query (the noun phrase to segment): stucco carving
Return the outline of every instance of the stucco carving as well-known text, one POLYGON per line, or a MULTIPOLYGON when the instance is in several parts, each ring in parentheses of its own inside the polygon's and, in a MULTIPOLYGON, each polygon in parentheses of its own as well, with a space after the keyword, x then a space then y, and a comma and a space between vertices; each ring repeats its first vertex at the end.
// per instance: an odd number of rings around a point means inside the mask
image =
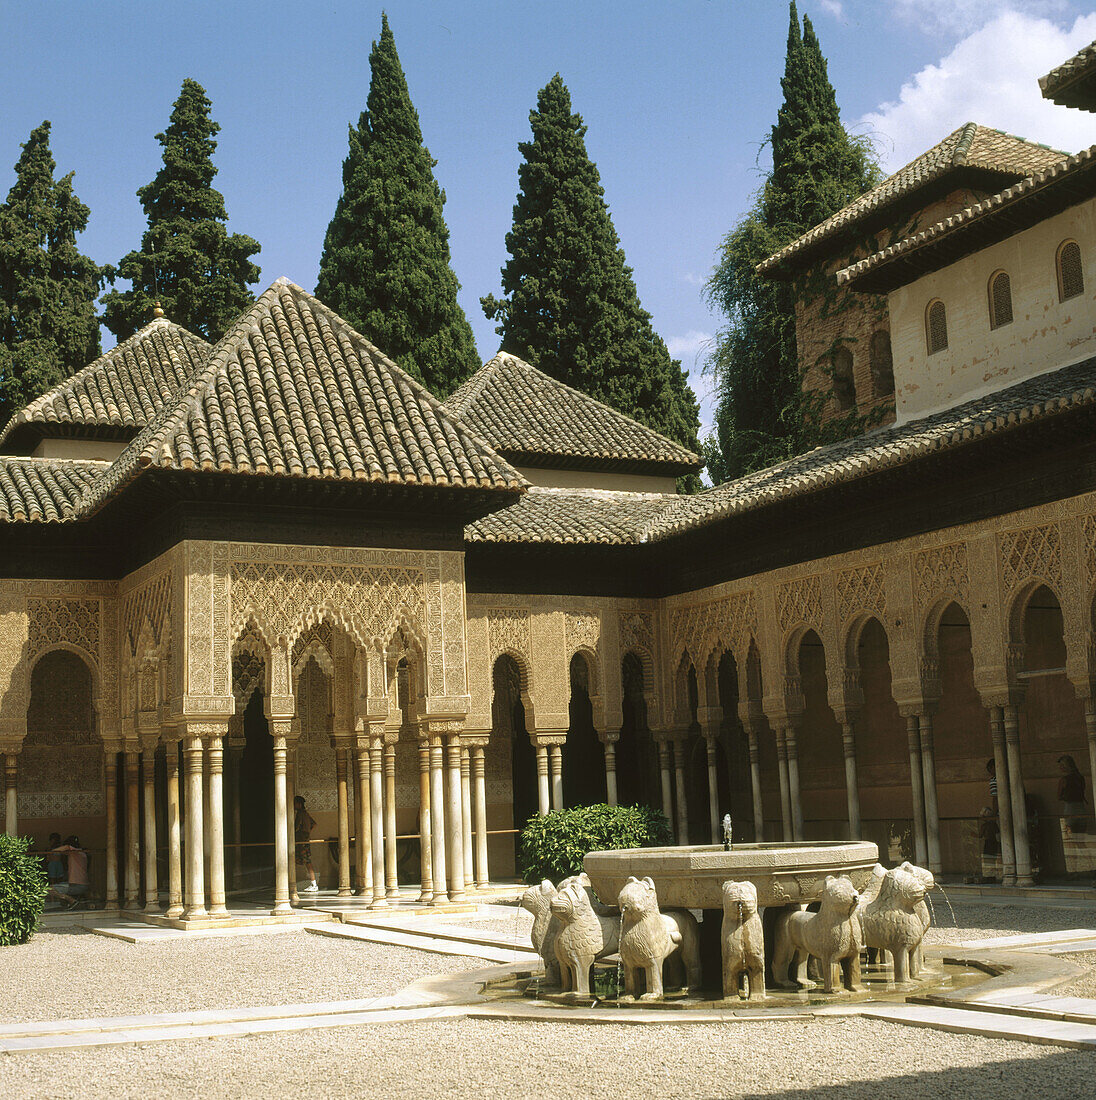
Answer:
POLYGON ((968 556, 965 541, 916 552, 913 557, 914 587, 915 597, 918 607, 922 609, 929 608, 941 595, 954 595, 964 603, 968 601, 969 587, 968 556))
POLYGON ((1033 577, 1048 581, 1060 593, 1062 589, 1062 551, 1060 531, 1057 523, 1002 532, 998 537, 1003 586, 1006 594, 1012 593, 1020 584, 1033 577))
POLYGON ((638 650, 654 656, 654 641, 653 614, 645 611, 626 611, 619 614, 619 624, 620 650, 623 654, 631 650, 638 650))
POLYGON ((883 620, 886 614, 885 576, 883 563, 879 561, 855 568, 841 570, 836 577, 837 606, 839 621, 844 624, 857 611, 871 611, 883 620))
POLYGON ((601 635, 601 623, 600 616, 596 614, 569 613, 566 616, 566 647, 569 656, 579 649, 584 649, 594 653, 598 652, 601 635))
POLYGON ((777 615, 780 629, 783 634, 793 625, 800 622, 820 630, 823 624, 822 579, 817 573, 803 577, 796 578, 780 585, 777 590, 777 615))
POLYGON ((101 601, 94 599, 66 598, 29 598, 27 602, 27 613, 29 618, 28 641, 28 654, 32 661, 42 651, 58 645, 72 645, 81 648, 98 664, 100 651, 100 625, 101 601))
POLYGON ((509 652, 521 655, 527 658, 531 655, 529 624, 529 612, 523 609, 492 609, 488 615, 490 654, 494 657, 504 652, 509 652))

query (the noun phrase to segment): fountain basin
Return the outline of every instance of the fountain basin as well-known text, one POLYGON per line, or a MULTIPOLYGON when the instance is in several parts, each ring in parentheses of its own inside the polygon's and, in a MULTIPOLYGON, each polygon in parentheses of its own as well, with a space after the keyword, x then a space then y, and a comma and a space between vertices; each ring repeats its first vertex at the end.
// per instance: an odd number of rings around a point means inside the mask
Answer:
POLYGON ((729 852, 716 845, 629 849, 592 852, 585 856, 584 868, 599 899, 612 905, 630 876, 654 879, 660 908, 722 909, 722 883, 728 880, 751 881, 757 889, 759 907, 804 904, 820 900, 825 879, 830 875, 846 875, 859 891, 866 887, 878 858, 877 844, 865 841, 837 842, 738 844, 729 852))

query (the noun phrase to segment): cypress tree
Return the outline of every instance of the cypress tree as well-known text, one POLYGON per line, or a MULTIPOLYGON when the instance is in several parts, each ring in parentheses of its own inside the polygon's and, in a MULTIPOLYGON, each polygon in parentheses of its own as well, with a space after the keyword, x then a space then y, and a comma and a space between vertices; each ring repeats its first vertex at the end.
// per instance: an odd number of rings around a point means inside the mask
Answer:
POLYGON ((75 236, 86 228, 90 211, 73 192, 72 173, 54 181, 55 162, 49 146, 51 123, 46 121, 32 131, 15 166, 16 180, 0 210, 0 426, 16 411, 97 357, 101 348, 95 301, 102 284, 102 272, 94 262, 79 251, 75 236))
POLYGON ((343 190, 326 234, 315 294, 438 396, 445 396, 479 366, 472 329, 456 299, 459 285, 450 263, 448 232, 443 216, 444 194, 432 174, 436 163, 424 145, 418 115, 412 103, 387 17, 383 15, 381 35, 370 53, 371 80, 366 110, 361 113, 357 127, 349 126, 349 150, 343 166, 343 190))
POLYGON ((149 222, 138 251, 130 251, 111 274, 131 281, 130 291, 113 290, 104 297, 104 322, 120 341, 128 337, 151 320, 154 303, 159 299, 169 319, 210 341, 216 341, 254 298, 247 286, 258 281, 260 270, 251 257, 260 251, 260 244, 249 236, 227 233, 224 197, 211 185, 217 171, 212 162, 219 125, 210 118, 211 102, 198 82, 185 78, 166 130, 155 137, 163 147, 163 165, 151 182, 136 192, 149 222))
POLYGON ((865 141, 851 138, 844 129, 820 44, 809 19, 804 17, 802 34, 792 0, 784 75, 781 81, 784 99, 771 133, 772 169, 754 206, 723 240, 720 262, 707 285, 708 300, 725 314, 728 324, 718 336, 709 367, 716 377, 719 397, 714 435, 704 443, 712 480, 721 481, 764 467, 814 445, 817 433, 806 415, 796 348, 793 287, 757 276, 755 269, 765 258, 832 215, 879 181, 880 175, 865 141))
MULTIPOLYGON (((698 450, 698 405, 679 362, 671 359, 664 341, 654 332, 650 316, 641 306, 633 277, 613 226, 596 165, 589 159, 584 140, 586 128, 580 115, 572 112, 570 94, 558 72, 538 94, 536 109, 530 113, 532 141, 520 143, 519 192, 506 244, 510 257, 502 269, 503 300, 488 296, 481 300, 487 317, 497 319, 503 349, 531 362, 546 373, 623 412, 693 450, 698 450)), ((695 477, 682 487, 694 488, 695 477)))

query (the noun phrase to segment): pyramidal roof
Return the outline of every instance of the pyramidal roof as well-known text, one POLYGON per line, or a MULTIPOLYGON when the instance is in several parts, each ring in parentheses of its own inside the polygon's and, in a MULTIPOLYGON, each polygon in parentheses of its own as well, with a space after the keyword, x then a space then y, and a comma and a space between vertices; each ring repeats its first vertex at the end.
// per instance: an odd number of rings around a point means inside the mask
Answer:
POLYGON ((1066 158, 1069 154, 995 129, 968 122, 870 190, 759 264, 757 270, 759 274, 772 274, 795 257, 934 181, 962 168, 973 169, 1019 180, 1066 158))
POLYGON ((556 380, 512 354, 501 351, 447 399, 444 407, 511 461, 534 465, 653 470, 673 476, 700 468, 701 461, 694 453, 624 414, 556 380))
POLYGON ((55 386, 15 414, 0 433, 0 449, 14 449, 21 436, 76 434, 85 429, 109 429, 134 434, 153 420, 183 384, 209 356, 210 344, 167 319, 157 319, 74 375, 55 386))
POLYGON ((453 418, 438 400, 326 306, 283 277, 266 290, 211 351, 206 360, 84 498, 90 510, 148 468, 510 490, 522 490, 525 481, 481 439, 453 418))

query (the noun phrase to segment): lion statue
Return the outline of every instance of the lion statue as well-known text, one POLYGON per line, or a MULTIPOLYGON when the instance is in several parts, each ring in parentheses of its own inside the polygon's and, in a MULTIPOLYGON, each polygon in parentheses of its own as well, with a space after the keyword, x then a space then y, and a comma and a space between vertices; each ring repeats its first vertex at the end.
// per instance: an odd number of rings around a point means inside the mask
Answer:
POLYGON ((820 960, 824 992, 833 993, 833 964, 841 965, 843 986, 850 991, 860 991, 860 923, 855 914, 860 895, 847 877, 827 876, 824 885, 819 912, 790 911, 778 920, 773 965, 774 978, 780 985, 809 988, 805 972, 807 955, 816 956, 820 960), (789 965, 794 962, 796 966, 798 983, 788 982, 789 965))
POLYGON ((910 956, 920 944, 925 930, 916 907, 924 902, 925 887, 918 877, 900 868, 893 868, 884 876, 877 898, 863 911, 862 922, 865 946, 885 950, 892 958, 895 983, 906 983, 911 971, 910 956))
POLYGON ((561 926, 554 945, 556 957, 560 965, 562 988, 576 996, 589 996, 590 968, 595 960, 614 953, 618 950, 620 919, 618 915, 605 915, 597 911, 585 875, 564 881, 550 903, 550 910, 561 926))
POLYGON ((722 960, 722 986, 725 999, 739 996, 742 977, 746 975, 749 1001, 765 999, 765 965, 762 921, 758 909, 756 886, 748 881, 725 881, 722 886, 723 920, 721 934, 722 960))
POLYGON ((640 880, 630 876, 618 897, 621 922, 619 950, 624 972, 625 989, 621 1000, 633 1000, 636 994, 638 973, 642 969, 646 980, 646 991, 641 995, 640 1000, 657 1000, 663 996, 663 966, 667 958, 676 951, 684 969, 684 984, 689 991, 700 987, 699 931, 695 917, 685 909, 660 912, 654 882, 650 877, 640 880))

